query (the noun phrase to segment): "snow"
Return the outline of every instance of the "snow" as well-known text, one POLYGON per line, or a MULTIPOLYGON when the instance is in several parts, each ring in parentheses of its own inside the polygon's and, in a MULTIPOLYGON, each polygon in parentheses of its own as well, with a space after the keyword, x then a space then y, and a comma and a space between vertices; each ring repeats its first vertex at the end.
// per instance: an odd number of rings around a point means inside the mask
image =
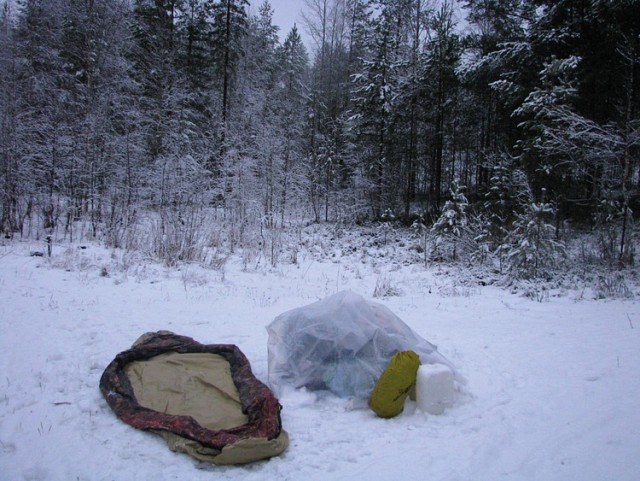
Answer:
POLYGON ((86 248, 55 246, 52 260, 28 256, 34 246, 16 242, 0 247, 0 478, 4 480, 211 480, 354 480, 530 480, 633 481, 640 472, 640 308, 634 300, 590 300, 578 292, 536 301, 493 286, 463 285, 454 274, 444 275, 439 268, 338 258, 327 261, 299 252, 297 264, 245 270, 240 259, 231 257, 221 271, 203 270, 193 265, 171 270, 142 259, 90 245, 86 248), (117 353, 127 348, 145 331, 167 329, 205 343, 236 343, 248 357, 258 378, 267 381, 267 326, 278 314, 348 288, 370 299, 382 274, 396 287, 396 296, 379 299, 420 335, 435 344, 468 381, 469 394, 440 416, 427 415, 409 400, 401 416, 384 420, 365 409, 350 409, 343 399, 286 389, 280 396, 284 426, 292 441, 287 453, 270 460, 240 467, 213 467, 169 451, 160 437, 131 428, 117 419, 102 398, 97 385, 103 370, 117 353))
POLYGON ((447 366, 440 364, 424 364, 418 368, 416 383, 416 403, 418 408, 427 413, 436 414, 442 414, 445 410, 453 405, 455 400, 454 379, 452 370, 447 366))

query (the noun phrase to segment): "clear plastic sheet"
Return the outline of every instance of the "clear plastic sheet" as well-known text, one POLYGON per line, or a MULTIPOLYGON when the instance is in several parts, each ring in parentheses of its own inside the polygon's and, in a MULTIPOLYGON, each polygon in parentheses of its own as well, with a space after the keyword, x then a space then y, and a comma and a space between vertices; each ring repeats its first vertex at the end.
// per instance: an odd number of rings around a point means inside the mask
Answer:
POLYGON ((320 301, 282 313, 268 327, 269 383, 278 392, 285 386, 314 390, 327 390, 340 397, 366 400, 380 375, 393 355, 398 351, 413 350, 419 355, 422 363, 443 364, 453 368, 448 360, 438 352, 436 347, 418 335, 390 310, 379 303, 368 301, 351 291, 342 291, 320 301))

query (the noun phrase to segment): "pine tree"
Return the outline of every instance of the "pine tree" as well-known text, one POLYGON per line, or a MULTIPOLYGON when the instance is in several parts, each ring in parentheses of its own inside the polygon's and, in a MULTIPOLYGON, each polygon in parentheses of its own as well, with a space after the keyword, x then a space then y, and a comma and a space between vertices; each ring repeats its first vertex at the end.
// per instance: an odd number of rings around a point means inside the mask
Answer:
POLYGON ((440 216, 431 229, 436 239, 436 248, 442 250, 451 250, 451 258, 455 261, 458 257, 458 247, 461 242, 464 242, 469 234, 467 209, 469 204, 464 192, 465 188, 454 182, 450 190, 451 199, 446 202, 443 207, 440 216))
POLYGON ((304 156, 304 142, 305 122, 308 115, 307 107, 308 95, 308 54, 295 24, 293 29, 288 33, 283 44, 277 53, 280 71, 279 93, 276 97, 280 106, 279 115, 282 127, 283 147, 283 165, 281 199, 281 222, 284 222, 284 216, 288 203, 292 197, 301 201, 306 197, 302 195, 301 189, 309 190, 302 182, 303 176, 301 160, 304 156))
POLYGON ((531 1, 524 0, 467 0, 464 5, 468 12, 467 19, 472 29, 464 39, 466 61, 460 70, 460 76, 468 95, 465 113, 468 125, 468 136, 475 140, 467 148, 470 156, 476 159, 476 174, 474 182, 483 187, 489 179, 488 162, 506 152, 511 152, 518 135, 517 123, 511 116, 513 109, 517 107, 528 93, 530 71, 536 72, 536 66, 530 46, 526 40, 527 31, 536 13, 531 1))
MULTIPOLYGON (((307 175, 311 187, 310 198, 316 221, 329 219, 331 212, 337 218, 339 209, 346 207, 340 200, 341 192, 345 186, 345 177, 349 175, 350 161, 344 124, 346 112, 350 101, 347 87, 354 59, 351 55, 350 47, 354 45, 351 26, 347 21, 348 8, 362 9, 361 0, 352 6, 343 0, 311 0, 305 3, 311 12, 303 14, 304 23, 315 45, 315 57, 310 68, 310 110, 309 126, 306 130, 307 142, 307 175)), ((351 13, 349 13, 350 22, 354 21, 351 13)))
POLYGON ((378 16, 369 16, 368 29, 362 33, 368 45, 368 49, 361 60, 361 66, 352 77, 353 87, 353 115, 350 119, 361 146, 364 150, 363 159, 366 171, 372 181, 371 194, 371 206, 374 219, 379 217, 389 203, 387 170, 389 165, 388 152, 391 141, 389 133, 397 92, 398 79, 397 75, 399 39, 396 28, 396 18, 393 1, 372 3, 371 7, 380 9, 378 16))
POLYGON ((559 3, 542 2, 547 9, 532 28, 531 39, 543 63, 535 88, 515 114, 530 114, 522 124, 528 135, 523 139, 524 157, 529 164, 531 172, 539 171, 537 182, 548 187, 551 195, 556 196, 564 215, 582 215, 579 205, 586 204, 595 207, 600 200, 610 198, 613 190, 620 192, 622 199, 619 262, 622 266, 628 261, 626 245, 629 198, 631 153, 639 148, 637 114, 640 104, 636 79, 639 62, 640 6, 637 2, 584 2, 567 0, 559 3))
POLYGON ((214 60, 217 72, 217 77, 220 81, 221 89, 220 95, 221 103, 220 157, 224 157, 227 150, 227 140, 228 122, 232 113, 231 101, 235 83, 238 64, 240 59, 244 53, 242 47, 247 25, 247 17, 246 8, 249 4, 248 0, 222 0, 213 4, 212 9, 213 26, 211 34, 212 47, 216 53, 214 60))
POLYGON ((175 27, 176 19, 181 7, 178 0, 136 0, 134 7, 134 16, 132 24, 133 35, 136 42, 136 48, 132 55, 133 69, 133 77, 140 87, 140 107, 143 117, 148 159, 153 161, 168 151, 171 125, 176 119, 178 108, 176 97, 178 87, 176 77, 178 73, 176 68, 177 34, 175 27))
MULTIPOLYGON (((176 62, 185 73, 191 87, 202 95, 206 95, 212 84, 214 74, 212 65, 213 59, 211 44, 212 28, 212 2, 200 0, 186 0, 182 7, 184 11, 176 19, 176 27, 179 43, 177 47, 176 62)), ((199 109, 211 108, 204 101, 202 105, 195 105, 199 109)))
POLYGON ((452 7, 448 2, 444 2, 431 21, 431 29, 432 35, 427 44, 427 51, 422 74, 425 84, 429 86, 430 91, 426 93, 426 99, 433 108, 428 114, 433 131, 430 167, 430 186, 429 193, 431 210, 435 213, 439 212, 441 204, 441 191, 443 179, 443 167, 446 146, 445 142, 446 128, 455 100, 457 84, 457 76, 455 72, 460 56, 459 40, 455 30, 452 7))
POLYGON ((532 202, 524 207, 524 211, 518 214, 508 237, 509 242, 506 254, 510 270, 518 277, 527 279, 548 278, 552 276, 552 269, 558 265, 559 258, 564 254, 564 245, 559 241, 555 239, 555 227, 550 222, 555 214, 555 210, 552 205, 544 201, 540 202, 532 202))
POLYGON ((520 206, 529 202, 529 186, 524 172, 518 168, 518 159, 505 154, 497 159, 490 167, 490 176, 482 206, 482 210, 488 221, 486 234, 492 250, 497 249, 502 243, 514 220, 520 206))
POLYGON ((64 80, 64 65, 61 57, 62 43, 61 37, 63 5, 56 1, 27 0, 23 6, 23 10, 17 26, 17 38, 23 66, 19 78, 25 90, 18 97, 18 110, 22 113, 18 129, 18 160, 25 163, 31 175, 23 185, 24 191, 33 201, 33 207, 26 209, 42 217, 42 226, 49 234, 53 233, 64 210, 63 200, 59 195, 63 187, 63 172, 68 171, 71 144, 67 121, 68 117, 65 109, 64 80))
POLYGON ((497 255, 500 269, 506 261, 505 255, 510 251, 510 237, 515 220, 524 213, 532 201, 531 189, 527 175, 518 165, 518 158, 503 154, 490 165, 490 176, 484 196, 484 200, 480 214, 480 223, 476 240, 479 241, 482 256, 493 253, 497 255))
POLYGON ((232 145, 241 147, 233 150, 238 154, 233 164, 228 164, 227 169, 233 173, 237 187, 247 192, 240 197, 237 192, 232 192, 237 206, 254 203, 260 206, 259 212, 261 221, 268 228, 272 227, 278 206, 282 157, 281 152, 281 134, 276 111, 277 107, 276 95, 277 73, 276 51, 278 46, 278 27, 272 24, 273 10, 268 2, 264 2, 259 8, 258 15, 249 17, 242 47, 245 52, 238 64, 238 78, 234 97, 235 113, 229 123, 228 135, 232 145))
POLYGON ((106 0, 86 1, 70 0, 66 3, 61 30, 61 48, 60 55, 64 62, 63 71, 58 74, 64 91, 66 119, 71 145, 68 161, 68 167, 62 180, 64 184, 63 193, 67 201, 65 216, 65 232, 73 241, 75 221, 85 217, 90 220, 93 236, 97 236, 107 205, 106 193, 117 155, 111 150, 117 134, 113 131, 112 121, 114 96, 123 93, 120 89, 126 75, 119 59, 126 39, 118 24, 126 12, 121 7, 106 0))
POLYGON ((429 30, 429 18, 432 14, 427 2, 420 0, 411 1, 410 16, 407 28, 407 49, 402 67, 401 82, 395 114, 394 129, 398 138, 399 151, 397 156, 401 174, 399 180, 398 190, 401 194, 404 205, 404 219, 409 220, 413 205, 419 196, 420 175, 420 160, 425 156, 424 151, 426 141, 421 142, 422 134, 421 127, 425 121, 426 93, 430 88, 423 75, 425 56, 423 52, 426 47, 426 40, 429 30))

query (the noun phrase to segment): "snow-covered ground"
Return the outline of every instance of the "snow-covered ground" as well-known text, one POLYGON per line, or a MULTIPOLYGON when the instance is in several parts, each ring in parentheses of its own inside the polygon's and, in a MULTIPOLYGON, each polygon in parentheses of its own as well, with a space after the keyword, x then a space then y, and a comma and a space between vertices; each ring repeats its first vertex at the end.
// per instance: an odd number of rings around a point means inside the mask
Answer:
POLYGON ((296 263, 248 270, 240 258, 230 258, 221 270, 203 270, 192 265, 172 270, 91 245, 86 248, 55 246, 53 260, 28 255, 36 246, 16 242, 0 247, 0 479, 5 480, 303 480, 436 480, 461 481, 526 480, 635 481, 640 477, 640 306, 633 300, 590 300, 583 290, 539 298, 543 302, 443 273, 440 269, 347 257, 322 261, 300 252, 296 263), (127 348, 145 331, 167 329, 205 343, 236 343, 248 357, 258 378, 267 381, 267 326, 278 314, 348 288, 370 299, 378 284, 399 295, 379 299, 422 336, 434 343, 468 380, 469 395, 441 416, 425 415, 409 402, 399 417, 383 421, 368 410, 350 410, 344 400, 330 398, 317 399, 312 393, 293 391, 282 393, 283 423, 292 440, 288 451, 278 458, 241 467, 212 467, 168 450, 161 438, 132 428, 118 420, 102 398, 97 385, 103 370, 117 353, 127 348))

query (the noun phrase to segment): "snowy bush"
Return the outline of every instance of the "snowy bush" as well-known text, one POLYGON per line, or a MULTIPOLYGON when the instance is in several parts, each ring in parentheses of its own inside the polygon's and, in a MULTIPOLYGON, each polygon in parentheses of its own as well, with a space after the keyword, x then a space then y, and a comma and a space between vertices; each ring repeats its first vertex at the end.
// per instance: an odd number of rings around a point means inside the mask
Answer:
POLYGON ((388 237, 393 231, 393 226, 392 224, 395 220, 395 216, 391 209, 387 208, 384 212, 381 217, 382 221, 380 225, 380 231, 383 236, 383 245, 386 245, 388 237))
POLYGON ((83 248, 76 246, 72 246, 65 248, 61 255, 56 255, 47 258, 50 265, 56 268, 64 270, 68 272, 75 271, 85 272, 86 271, 98 269, 98 260, 93 256, 86 255, 83 248))
POLYGON ((515 214, 525 205, 530 203, 532 197, 528 179, 524 171, 516 167, 516 159, 506 155, 502 155, 490 161, 489 165, 490 171, 490 177, 487 190, 484 195, 483 212, 487 222, 483 226, 484 240, 488 243, 491 250, 496 250, 503 242, 508 233, 508 228, 515 219, 515 214))
POLYGON ((427 265, 429 256, 428 253, 428 247, 430 239, 430 229, 427 227, 426 214, 422 214, 417 218, 413 221, 411 228, 415 236, 416 236, 420 239, 420 243, 416 249, 419 253, 423 254, 423 259, 425 266, 427 265))
POLYGON ((635 297, 623 274, 619 272, 610 272, 598 276, 595 288, 595 296, 597 299, 618 298, 625 298, 627 299, 635 297))
POLYGON ((374 289, 373 296, 375 298, 382 298, 402 295, 402 291, 397 286, 395 282, 391 279, 390 274, 386 272, 383 272, 378 275, 374 289))
POLYGON ((214 239, 216 235, 210 227, 215 224, 206 210, 195 207, 190 207, 180 211, 166 209, 160 212, 158 216, 152 216, 146 231, 146 240, 140 244, 147 247, 147 255, 163 262, 168 266, 174 266, 181 262, 191 262, 208 263, 210 259, 210 246, 215 244, 214 239))
POLYGON ((559 241, 555 239, 555 227, 548 222, 556 213, 551 203, 541 202, 531 202, 522 213, 518 213, 512 229, 509 233, 505 243, 498 250, 505 251, 507 263, 510 271, 514 272, 518 278, 533 278, 549 276, 551 269, 557 267, 559 258, 565 254, 564 245, 559 241))
POLYGON ((464 193, 464 187, 454 182, 451 189, 451 199, 446 202, 443 208, 440 216, 431 229, 435 237, 436 245, 436 249, 444 255, 449 255, 453 261, 457 260, 459 244, 464 240, 469 237, 468 220, 467 213, 468 201, 464 193))
POLYGON ((470 258, 473 263, 481 265, 485 264, 492 254, 491 227, 492 225, 489 219, 483 214, 479 214, 471 217, 469 222, 470 232, 474 233, 473 242, 473 247, 470 258))
MULTIPOLYGON (((611 199, 602 199, 594 215, 594 222, 598 236, 598 246, 601 259, 612 267, 617 260, 621 264, 633 264, 634 254, 633 244, 631 236, 633 230, 629 224, 622 234, 620 227, 623 223, 624 211, 625 207, 618 201, 611 199), (625 239, 621 239, 621 235, 625 235, 625 239), (619 252, 622 244, 623 251, 619 252)), ((631 210, 627 207, 626 218, 627 223, 630 224, 633 218, 631 210)))

